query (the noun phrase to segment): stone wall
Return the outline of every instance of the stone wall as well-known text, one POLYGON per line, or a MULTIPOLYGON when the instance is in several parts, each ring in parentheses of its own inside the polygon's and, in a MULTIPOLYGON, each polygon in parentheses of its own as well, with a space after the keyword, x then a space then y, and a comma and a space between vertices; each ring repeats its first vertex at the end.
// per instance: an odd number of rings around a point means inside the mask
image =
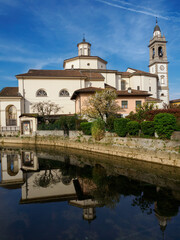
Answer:
POLYGON ((78 132, 73 132, 71 138, 56 136, 38 136, 34 137, 8 138, 0 138, 0 144, 5 146, 16 145, 18 144, 23 145, 25 144, 32 145, 61 146, 62 147, 72 148, 102 154, 106 154, 110 155, 117 156, 155 163, 172 166, 180 167, 180 154, 179 150, 180 146, 180 141, 175 141, 165 140, 138 138, 123 138, 110 136, 105 138, 98 142, 94 141, 91 136, 85 136, 78 132))
POLYGON ((37 131, 36 132, 36 136, 56 136, 63 137, 64 135, 64 131, 62 130, 46 130, 48 131, 44 130, 39 130, 37 131))

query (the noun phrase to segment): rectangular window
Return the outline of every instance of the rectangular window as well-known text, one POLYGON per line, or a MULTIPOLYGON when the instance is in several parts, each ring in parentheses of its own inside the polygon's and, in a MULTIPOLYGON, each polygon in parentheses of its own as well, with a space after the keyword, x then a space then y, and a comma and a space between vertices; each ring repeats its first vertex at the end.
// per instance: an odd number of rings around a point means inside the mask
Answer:
POLYGON ((123 109, 127 109, 128 107, 128 101, 122 101, 122 107, 123 109))
POLYGON ((140 90, 140 86, 137 86, 137 90, 140 90))
POLYGON ((140 101, 136 101, 136 108, 140 107, 142 104, 142 102, 140 101))
POLYGON ((151 91, 151 87, 149 87, 149 91, 151 91))

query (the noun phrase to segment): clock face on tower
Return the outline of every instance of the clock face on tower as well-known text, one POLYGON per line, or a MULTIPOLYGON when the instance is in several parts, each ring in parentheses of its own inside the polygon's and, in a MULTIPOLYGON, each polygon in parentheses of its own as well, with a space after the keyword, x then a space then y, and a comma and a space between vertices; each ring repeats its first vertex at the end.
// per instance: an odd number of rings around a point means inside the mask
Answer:
POLYGON ((160 69, 162 72, 165 68, 163 65, 160 65, 160 69))

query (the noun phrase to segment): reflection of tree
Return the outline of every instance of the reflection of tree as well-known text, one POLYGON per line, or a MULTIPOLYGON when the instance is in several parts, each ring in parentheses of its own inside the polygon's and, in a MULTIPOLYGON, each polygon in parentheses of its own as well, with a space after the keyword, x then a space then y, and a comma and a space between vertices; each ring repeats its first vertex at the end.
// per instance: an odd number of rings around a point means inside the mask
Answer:
POLYGON ((170 190, 165 189, 161 189, 158 193, 157 200, 157 211, 159 215, 168 217, 172 217, 177 215, 178 214, 178 210, 180 205, 180 201, 177 200, 173 198, 172 191, 170 190))
POLYGON ((142 192, 140 196, 137 196, 133 199, 132 206, 139 206, 141 210, 144 214, 145 211, 148 215, 151 214, 152 214, 153 210, 152 205, 156 199, 157 197, 156 188, 153 186, 147 185, 149 186, 141 186, 142 192))
POLYGON ((129 178, 125 176, 115 176, 109 175, 105 168, 99 164, 95 165, 94 167, 86 165, 87 166, 82 167, 74 165, 70 165, 70 161, 69 157, 65 157, 63 162, 58 161, 46 160, 41 159, 39 162, 40 166, 40 169, 44 169, 43 174, 37 176, 34 183, 38 186, 43 187, 47 187, 51 184, 55 184, 61 181, 65 184, 69 184, 73 178, 81 179, 83 183, 84 189, 82 189, 83 193, 89 195, 101 205, 109 207, 114 208, 120 200, 121 196, 134 196, 132 202, 132 206, 138 206, 142 212, 147 214, 151 214, 153 210, 152 203, 153 205, 155 201, 157 205, 156 211, 159 216, 171 217, 177 214, 180 202, 174 199, 171 191, 166 189, 162 189, 159 191, 156 190, 156 186, 135 180, 129 178))
POLYGON ((151 207, 153 203, 152 202, 145 199, 143 195, 141 196, 135 197, 133 200, 132 206, 139 206, 141 210, 144 214, 145 211, 148 215, 152 214, 152 209, 151 207))
POLYGON ((93 172, 92 174, 94 183, 96 184, 97 188, 97 189, 92 192, 93 197, 97 200, 99 204, 109 206, 107 207, 114 208, 116 205, 120 200, 120 194, 117 192, 112 183, 112 177, 110 176, 108 177, 106 173, 106 171, 102 166, 98 165, 97 165, 93 168, 93 172))
POLYGON ((45 188, 51 185, 54 185, 61 181, 61 175, 57 173, 61 173, 58 171, 58 172, 55 170, 50 169, 46 169, 42 175, 41 173, 37 175, 34 181, 35 186, 39 186, 45 188))

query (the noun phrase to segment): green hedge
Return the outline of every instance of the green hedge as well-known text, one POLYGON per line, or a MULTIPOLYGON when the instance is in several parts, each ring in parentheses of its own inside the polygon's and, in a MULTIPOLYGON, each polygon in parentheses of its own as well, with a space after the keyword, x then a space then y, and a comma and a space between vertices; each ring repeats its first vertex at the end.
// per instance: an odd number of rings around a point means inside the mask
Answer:
POLYGON ((176 127, 175 126, 175 131, 180 131, 180 120, 177 120, 176 127))
POLYGON ((131 120, 124 118, 118 118, 114 120, 114 131, 119 135, 117 136, 124 137, 125 137, 128 131, 127 130, 127 123, 131 120))
POLYGON ((127 130, 129 134, 129 135, 136 136, 139 134, 140 124, 136 121, 131 121, 127 123, 127 130))
POLYGON ((114 132, 114 121, 116 117, 112 115, 108 117, 106 121, 106 130, 109 132, 114 132))
POLYGON ((80 127, 83 132, 83 134, 87 135, 91 135, 91 132, 92 122, 82 122, 81 124, 80 122, 80 127))
POLYGON ((76 124, 77 116, 64 116, 60 117, 57 121, 55 121, 54 125, 55 125, 57 129, 64 130, 76 130, 76 124))
POLYGON ((98 119, 92 123, 91 132, 92 136, 94 139, 99 141, 100 140, 105 136, 105 122, 100 119, 98 119))
POLYGON ((176 128, 176 119, 174 115, 167 113, 158 113, 154 118, 154 122, 155 130, 157 133, 159 137, 159 138, 164 139, 170 139, 171 136, 173 132, 176 128))
POLYGON ((154 126, 154 122, 152 121, 145 121, 141 123, 141 130, 144 135, 150 136, 154 136, 155 130, 154 126))
POLYGON ((49 122, 49 123, 42 122, 39 124, 38 125, 38 130, 81 130, 80 127, 80 123, 83 122, 87 122, 87 120, 84 120, 78 119, 77 115, 73 115, 75 116, 63 116, 59 117, 59 119, 53 122, 49 122))

